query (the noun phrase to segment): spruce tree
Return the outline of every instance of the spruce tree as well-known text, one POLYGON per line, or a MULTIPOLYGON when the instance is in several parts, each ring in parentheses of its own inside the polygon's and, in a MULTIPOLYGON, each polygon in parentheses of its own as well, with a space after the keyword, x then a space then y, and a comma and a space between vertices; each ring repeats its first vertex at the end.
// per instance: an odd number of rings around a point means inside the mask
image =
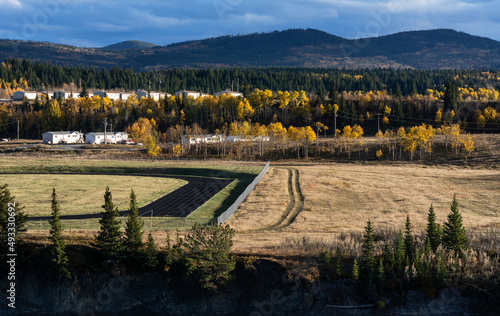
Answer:
POLYGON ((146 266, 152 269, 156 268, 158 265, 158 252, 155 245, 151 232, 148 235, 148 239, 146 245, 146 253, 145 251, 146 258, 145 262, 146 266))
POLYGON ((403 234, 401 230, 399 230, 397 234, 396 240, 394 248, 394 260, 395 266, 400 268, 403 267, 405 258, 406 257, 405 250, 404 239, 403 234))
POLYGON ((359 280, 359 266, 356 259, 354 259, 353 267, 352 271, 352 275, 354 280, 359 280))
POLYGON ((369 219, 365 228, 365 233, 363 236, 363 243, 362 247, 363 251, 363 276, 367 279, 369 284, 372 284, 375 261, 374 253, 375 247, 374 245, 373 228, 369 219))
POLYGON ((404 242, 405 250, 406 257, 408 260, 407 264, 410 266, 413 262, 414 256, 414 244, 412 232, 412 226, 411 224, 409 215, 407 215, 405 226, 404 242))
POLYGON ((85 98, 89 96, 87 86, 88 85, 84 82, 82 85, 82 89, 79 96, 82 98, 85 98))
POLYGON ((61 277, 70 277, 69 266, 69 261, 65 251, 65 243, 61 233, 62 233, 62 230, 60 218, 60 208, 57 199, 56 191, 53 187, 52 200, 52 207, 51 205, 52 212, 51 214, 52 218, 50 221, 51 228, 50 233, 50 239, 52 242, 50 249, 51 260, 52 266, 52 270, 55 275, 61 277))
POLYGON ((450 250, 454 250, 456 254, 462 249, 466 249, 468 242, 465 229, 462 223, 462 217, 458 209, 458 202, 456 199, 456 195, 454 195, 447 221, 444 225, 443 231, 442 242, 443 246, 450 250))
POLYGON ((129 211, 127 219, 125 226, 125 246, 127 251, 131 253, 136 253, 142 248, 143 244, 142 240, 144 232, 143 228, 144 224, 143 220, 139 216, 138 211, 139 213, 138 207, 136 201, 136 196, 133 190, 131 190, 130 199, 129 211))
POLYGON ((384 266, 382 259, 379 259, 378 272, 377 279, 378 283, 378 287, 381 288, 385 287, 386 283, 385 267, 384 266))
POLYGON ((336 252, 335 267, 336 271, 335 272, 335 276, 338 278, 340 278, 342 274, 342 255, 340 249, 340 247, 337 247, 336 252))
POLYGON ((112 201, 112 194, 107 186, 104 197, 105 203, 102 207, 104 208, 103 217, 99 221, 101 227, 99 233, 96 237, 96 246, 102 250, 106 256, 112 259, 118 259, 122 251, 122 232, 120 231, 121 223, 117 218, 119 214, 117 207, 115 207, 112 201))
POLYGON ((435 252, 441 243, 441 235, 440 228, 439 224, 436 223, 436 215, 433 208, 433 205, 431 205, 428 213, 427 222, 426 235, 426 239, 429 243, 430 247, 431 248, 433 252, 435 252))

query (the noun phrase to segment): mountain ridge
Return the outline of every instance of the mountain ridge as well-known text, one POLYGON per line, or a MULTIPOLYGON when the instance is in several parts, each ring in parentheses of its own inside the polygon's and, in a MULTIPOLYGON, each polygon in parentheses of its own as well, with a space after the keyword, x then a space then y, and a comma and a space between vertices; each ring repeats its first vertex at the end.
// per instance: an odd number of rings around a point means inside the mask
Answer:
POLYGON ((140 41, 126 41, 100 48, 82 48, 66 45, 41 42, 31 42, 11 40, 0 40, 0 59, 16 57, 71 66, 86 66, 103 68, 118 67, 132 67, 139 70, 185 67, 195 68, 248 67, 309 67, 332 68, 397 68, 438 69, 500 68, 500 42, 495 40, 449 29, 409 31, 376 37, 350 40, 317 29, 289 29, 289 30, 241 35, 231 35, 174 43, 162 46, 140 41))
POLYGON ((155 44, 143 41, 137 40, 126 40, 128 41, 124 41, 99 48, 102 50, 128 50, 145 49, 149 49, 158 46, 160 46, 155 44))

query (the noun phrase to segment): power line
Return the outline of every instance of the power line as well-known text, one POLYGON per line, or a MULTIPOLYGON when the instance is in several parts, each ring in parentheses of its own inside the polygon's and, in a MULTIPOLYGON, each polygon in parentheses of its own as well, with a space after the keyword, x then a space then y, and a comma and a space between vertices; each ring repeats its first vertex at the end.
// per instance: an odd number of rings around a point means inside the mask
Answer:
POLYGON ((0 126, 5 126, 13 124, 18 124, 18 121, 16 121, 12 122, 3 124, 0 124, 0 126))

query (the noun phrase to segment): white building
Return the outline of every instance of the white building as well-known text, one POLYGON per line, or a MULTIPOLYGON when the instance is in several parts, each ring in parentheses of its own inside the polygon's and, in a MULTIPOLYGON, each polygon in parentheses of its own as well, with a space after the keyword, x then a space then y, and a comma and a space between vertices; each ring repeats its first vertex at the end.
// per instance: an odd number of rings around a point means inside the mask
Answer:
POLYGON ((121 98, 121 94, 119 93, 111 92, 107 92, 106 95, 109 99, 115 101, 120 99, 121 98))
POLYGON ((192 97, 195 99, 202 95, 201 94, 200 92, 193 91, 181 90, 176 92, 175 93, 175 97, 183 96, 181 97, 184 98, 192 97))
POLYGON ((46 95, 48 99, 53 99, 54 97, 54 93, 52 92, 41 92, 42 95, 46 95))
POLYGON ((120 99, 124 101, 126 101, 129 97, 133 95, 132 93, 121 93, 120 95, 120 99))
POLYGON ((182 143, 186 144, 187 143, 191 144, 210 143, 216 143, 224 141, 224 139, 223 135, 217 135, 210 134, 206 135, 198 136, 193 136, 188 138, 185 136, 182 137, 182 143))
MULTIPOLYGON (((153 100, 158 101, 159 101, 160 97, 164 97, 166 95, 159 92, 148 92, 144 90, 138 90, 134 93, 136 94, 138 99, 140 99, 143 97, 148 98, 149 95, 153 100)), ((171 95, 167 94, 166 93, 167 97, 171 95)))
POLYGON ((16 101, 22 101, 25 96, 28 100, 35 100, 38 94, 37 92, 29 91, 15 91, 13 94, 13 100, 16 101))
POLYGON ((255 136, 257 137, 251 136, 227 136, 225 140, 229 142, 237 142, 241 141, 248 142, 250 141, 255 142, 265 142, 270 141, 270 137, 268 136, 255 136))
POLYGON ((53 97, 56 99, 63 98, 61 99, 76 98, 74 99, 79 98, 79 92, 73 92, 59 91, 55 91, 53 97))
POLYGON ((236 98, 240 98, 239 97, 243 98, 243 93, 232 91, 226 90, 215 93, 215 96, 218 97, 223 94, 230 95, 236 98))
POLYGON ((53 131, 42 133, 43 143, 49 144, 72 143, 83 143, 84 141, 84 134, 80 132, 72 131, 62 131, 58 132, 54 131, 53 131))
POLYGON ((112 101, 118 100, 121 98, 121 94, 119 93, 112 92, 98 91, 94 91, 93 95, 95 96, 99 96, 101 99, 107 96, 110 100, 114 100, 112 101))
POLYGON ((128 140, 128 134, 124 132, 107 132, 106 134, 103 132, 91 132, 93 133, 89 133, 85 134, 85 141, 86 143, 95 144, 101 144, 105 143, 105 139, 106 139, 106 143, 115 144, 124 142, 128 140))

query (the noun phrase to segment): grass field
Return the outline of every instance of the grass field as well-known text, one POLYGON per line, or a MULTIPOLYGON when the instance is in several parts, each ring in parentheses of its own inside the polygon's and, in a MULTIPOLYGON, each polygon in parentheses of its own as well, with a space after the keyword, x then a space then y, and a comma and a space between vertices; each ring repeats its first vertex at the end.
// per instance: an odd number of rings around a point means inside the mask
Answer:
MULTIPOLYGON (((26 211, 31 216, 50 215, 50 205, 52 186, 56 187, 61 208, 62 215, 91 213, 100 212, 105 188, 109 186, 113 195, 113 201, 120 210, 128 209, 130 189, 133 188, 138 198, 139 205, 141 206, 182 185, 185 181, 176 179, 156 177, 149 177, 145 175, 169 175, 234 179, 234 181, 189 216, 188 221, 199 219, 204 220, 217 216, 227 209, 261 170, 263 163, 212 162, 186 161, 116 160, 96 159, 7 157, 1 159, 0 183, 8 183, 12 193, 20 203, 26 206, 26 211)), ((162 218, 152 224, 160 229, 167 226, 162 218)), ((88 227, 93 227, 89 219, 88 227)))
POLYGON ((61 215, 89 214, 102 212, 103 198, 106 187, 108 185, 113 195, 113 201, 120 211, 128 209, 131 189, 135 192, 139 207, 144 205, 183 185, 186 181, 168 178, 123 176, 117 175, 82 175, 48 174, 18 174, 10 175, 0 174, 0 183, 7 183, 11 192, 25 207, 25 212, 31 216, 49 216, 51 212, 51 200, 52 188, 55 187, 61 210, 61 215))
MULTIPOLYGON (((257 248, 276 248, 286 239, 310 237, 317 238, 328 238, 339 233, 353 231, 361 232, 369 218, 376 229, 402 229, 408 213, 416 232, 425 227, 428 209, 433 203, 439 222, 445 222, 453 195, 457 195, 465 227, 480 228, 490 226, 500 227, 500 171, 496 169, 472 169, 456 167, 434 167, 411 164, 384 165, 380 164, 367 165, 349 164, 304 164, 300 165, 272 164, 270 169, 256 188, 228 222, 238 233, 235 239, 235 248, 245 251, 251 251, 257 248), (301 209, 290 224, 285 225, 292 212, 285 214, 291 200, 288 193, 290 180, 288 170, 297 170, 303 202, 301 209), (281 221, 282 225, 274 225, 281 221)), ((298 191, 292 186, 296 206, 299 205, 298 191)))

